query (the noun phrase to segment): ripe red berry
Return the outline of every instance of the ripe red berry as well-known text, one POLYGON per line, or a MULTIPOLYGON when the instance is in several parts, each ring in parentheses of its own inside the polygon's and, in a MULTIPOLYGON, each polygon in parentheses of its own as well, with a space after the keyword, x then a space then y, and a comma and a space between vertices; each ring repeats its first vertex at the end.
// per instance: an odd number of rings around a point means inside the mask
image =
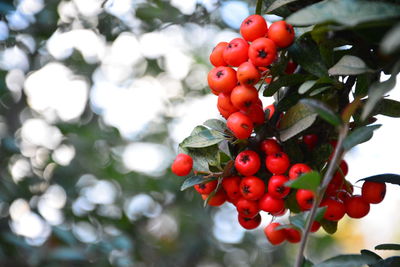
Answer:
POLYGON ((228 64, 224 61, 223 56, 223 52, 228 44, 227 42, 221 42, 216 45, 211 53, 209 58, 212 65, 216 67, 221 66, 227 66, 228 64))
POLYGON ((244 114, 240 112, 235 112, 230 115, 227 120, 227 127, 232 131, 236 138, 241 139, 247 139, 251 134, 253 130, 253 123, 251 119, 247 116, 244 114))
POLYGON ((271 223, 264 228, 264 231, 265 235, 271 244, 276 245, 278 245, 282 243, 286 238, 286 233, 285 229, 283 229, 277 230, 276 228, 282 224, 275 222, 274 222, 272 223, 271 223))
POLYGON ((254 41, 256 39, 261 37, 265 37, 267 35, 268 29, 267 24, 265 20, 262 16, 255 14, 256 15, 251 15, 245 19, 242 23, 240 27, 240 32, 244 39, 250 42, 254 41))
POLYGON ((194 187, 197 192, 201 194, 209 194, 217 187, 218 181, 216 180, 215 180, 205 183, 195 185, 194 187))
POLYGON ((307 147, 310 151, 311 150, 315 147, 318 142, 318 135, 314 134, 307 134, 302 137, 302 139, 304 143, 307 147))
MULTIPOLYGON (((221 206, 226 200, 226 194, 224 190, 223 189, 219 189, 215 194, 215 195, 210 198, 207 204, 211 206, 221 206)), ((205 200, 207 199, 209 195, 208 194, 204 194, 202 195, 201 195, 203 200, 205 200)))
POLYGON ((321 225, 318 221, 314 221, 312 224, 310 231, 311 232, 317 232, 321 226, 321 225))
POLYGON ((257 89, 255 87, 251 86, 247 86, 239 85, 234 88, 231 93, 231 101, 234 107, 243 111, 248 111, 252 106, 257 105, 259 100, 258 93, 257 89))
POLYGON ((259 178, 255 176, 248 176, 243 178, 240 184, 241 193, 244 198, 250 200, 257 200, 262 197, 265 192, 265 185, 264 181, 259 178))
POLYGON ((177 155, 174 161, 171 166, 171 169, 174 174, 178 176, 184 176, 188 175, 191 171, 193 166, 193 161, 192 157, 186 154, 181 153, 177 155))
POLYGON ((298 163, 293 165, 292 165, 289 170, 289 177, 292 181, 293 180, 304 174, 312 171, 312 169, 307 165, 302 163, 298 163))
POLYGON ((275 175, 271 177, 268 182, 268 188, 267 190, 270 195, 275 198, 282 198, 286 197, 289 193, 290 192, 290 188, 285 186, 284 184, 289 180, 289 178, 283 175, 275 175))
POLYGON ((233 200, 238 199, 241 197, 240 189, 240 185, 241 179, 239 176, 234 176, 232 177, 225 177, 222 181, 222 186, 229 198, 229 199, 233 200))
POLYGON ((293 74, 297 67, 297 63, 294 63, 296 62, 290 60, 287 64, 285 71, 286 74, 293 74))
POLYGON ((286 233, 286 239, 291 243, 296 243, 300 242, 301 238, 301 233, 298 229, 292 228, 287 228, 285 229, 286 233))
POLYGON ((266 166, 269 171, 274 174, 284 174, 290 165, 290 162, 289 158, 287 154, 283 152, 279 152, 277 153, 268 155, 266 159, 266 166))
POLYGON ((229 42, 229 43, 225 48, 224 52, 223 53, 223 58, 225 62, 232 66, 237 67, 244 62, 248 60, 248 54, 249 44, 244 39, 240 38, 236 38, 229 42))
POLYGON ((345 202, 346 212, 349 217, 354 218, 361 218, 365 216, 369 213, 370 209, 370 204, 363 199, 361 195, 354 195, 356 196, 348 197, 345 202))
POLYGON ((237 201, 236 206, 238 213, 243 217, 245 217, 252 218, 258 214, 260 210, 259 208, 258 201, 256 201, 248 200, 242 197, 237 201))
POLYGON ((268 118, 270 120, 274 114, 275 112, 275 105, 273 104, 266 106, 264 110, 267 111, 267 109, 269 113, 268 118))
POLYGON ((266 139, 262 141, 260 145, 260 149, 267 155, 269 155, 277 153, 282 151, 281 147, 275 139, 266 139))
POLYGON ((273 198, 269 193, 266 193, 260 198, 259 203, 259 208, 262 210, 271 214, 274 214, 279 213, 285 209, 285 203, 283 199, 273 198))
POLYGON ((284 21, 278 21, 271 24, 268 31, 268 38, 270 38, 278 47, 283 48, 290 46, 293 43, 295 35, 293 27, 289 24, 284 21))
POLYGON ((324 214, 324 218, 331 221, 338 221, 344 216, 346 212, 346 208, 343 202, 339 200, 329 198, 324 200, 323 200, 320 206, 326 206, 327 208, 324 214))
POLYGON ((265 117, 264 111, 262 107, 262 105, 256 104, 254 105, 253 105, 245 112, 242 111, 242 113, 246 114, 252 120, 255 125, 258 125, 264 123, 265 117))
POLYGON ((362 186, 362 197, 366 202, 374 204, 380 203, 384 198, 386 193, 386 185, 385 183, 377 182, 365 181, 362 186))
POLYGON ((231 101, 231 95, 228 93, 220 93, 218 96, 217 107, 219 107, 223 109, 228 112, 233 113, 239 111, 236 107, 235 108, 231 101))
POLYGON ((259 170, 261 163, 260 164, 260 159, 257 153, 251 150, 247 150, 240 152, 235 159, 235 167, 238 172, 244 176, 249 176, 253 175, 259 170))
POLYGON ((240 225, 244 228, 248 230, 254 229, 258 227, 259 226, 261 222, 261 218, 260 214, 258 214, 252 218, 250 218, 244 217, 239 214, 238 215, 238 220, 240 225))
POLYGON ((238 67, 237 72, 237 79, 239 83, 245 86, 252 86, 256 84, 260 79, 261 75, 258 70, 251 62, 248 61, 243 63, 238 67))
POLYGON ((298 189, 296 193, 296 199, 299 206, 302 210, 307 210, 311 209, 312 206, 315 198, 315 194, 312 191, 304 189, 298 189))
POLYGON ((222 92, 226 93, 230 93, 237 84, 237 79, 235 70, 229 67, 224 66, 220 66, 212 69, 208 74, 208 84, 211 89, 218 93, 222 92))
POLYGON ((248 50, 248 53, 250 60, 255 66, 260 67, 266 67, 273 63, 276 58, 277 54, 276 47, 275 43, 271 40, 267 38, 258 38, 252 42, 248 50))

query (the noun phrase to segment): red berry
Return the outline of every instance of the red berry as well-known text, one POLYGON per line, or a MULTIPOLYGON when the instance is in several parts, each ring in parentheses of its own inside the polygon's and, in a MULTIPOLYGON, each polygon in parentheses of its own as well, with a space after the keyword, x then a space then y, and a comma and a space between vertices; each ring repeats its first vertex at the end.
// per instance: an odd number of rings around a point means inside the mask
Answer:
POLYGON ((299 163, 292 165, 290 169, 289 170, 289 177, 292 181, 293 180, 304 174, 312 171, 312 169, 307 165, 302 163, 299 163))
POLYGON ((286 238, 286 233, 285 229, 276 230, 277 227, 281 225, 280 223, 274 222, 272 223, 271 223, 264 228, 264 231, 265 235, 271 244, 276 245, 281 244, 286 238))
POLYGON ((301 233, 298 229, 292 228, 287 228, 285 229, 286 233, 286 239, 291 243, 296 243, 300 242, 301 238, 301 233))
POLYGON ((297 67, 297 63, 294 63, 296 62, 290 60, 287 64, 285 71, 286 74, 293 74, 297 67))
POLYGON ((354 218, 361 218, 365 216, 369 213, 370 209, 370 204, 363 199, 361 195, 354 195, 356 196, 348 197, 345 202, 346 212, 349 217, 354 218))
POLYGON ((320 206, 326 206, 327 208, 324 214, 324 218, 331 221, 338 221, 344 216, 346 212, 346 208, 343 202, 339 200, 335 200, 330 198, 323 200, 320 206))
POLYGON ((209 60, 210 58, 210 63, 216 67, 221 66, 227 66, 227 63, 224 61, 223 56, 223 52, 228 44, 227 42, 219 42, 214 48, 210 55, 209 60))
POLYGON ((260 159, 257 153, 251 150, 246 150, 241 152, 237 155, 237 156, 235 160, 235 167, 238 172, 244 176, 250 176, 255 174, 259 170, 261 163, 260 164, 260 159))
POLYGON ((276 105, 272 104, 270 105, 269 105, 265 107, 265 111, 269 110, 267 111, 269 112, 268 119, 270 120, 274 114, 275 112, 275 106, 276 105))
POLYGON ((255 125, 258 125, 264 123, 265 117, 264 111, 262 107, 262 105, 256 104, 254 105, 253 105, 245 112, 241 111, 245 114, 252 120, 255 125))
POLYGON ((247 139, 251 134, 253 130, 253 123, 251 119, 247 116, 244 114, 240 112, 235 112, 230 115, 227 120, 227 127, 232 131, 236 138, 241 139, 247 139))
POLYGON ((242 85, 247 86, 252 86, 256 84, 260 79, 261 75, 258 70, 251 62, 248 61, 243 63, 238 67, 237 72, 237 79, 242 85))
POLYGON ((184 176, 188 175, 191 171, 193 166, 193 161, 192 157, 186 154, 181 153, 177 155, 174 161, 171 166, 171 169, 174 174, 178 176, 184 176))
POLYGON ((296 193, 296 199, 299 206, 302 210, 307 210, 311 209, 312 206, 315 198, 315 193, 314 195, 313 191, 304 189, 298 189, 296 193))
POLYGON ((247 111, 252 107, 258 104, 259 99, 258 94, 258 92, 256 88, 252 86, 248 86, 238 85, 232 90, 231 95, 231 101, 233 105, 233 106, 242 111, 247 111))
POLYGON ((228 93, 221 93, 218 95, 217 106, 219 108, 221 108, 231 114, 235 112, 240 111, 232 104, 231 99, 231 95, 228 93))
POLYGON ((310 231, 311 232, 317 232, 321 226, 321 225, 318 221, 314 221, 312 224, 310 231))
POLYGON ((224 66, 220 66, 212 69, 208 74, 208 84, 211 89, 212 90, 219 93, 221 92, 226 93, 230 93, 237 84, 237 79, 235 70, 229 67, 224 66))
POLYGON ((241 193, 244 198, 250 200, 257 200, 263 196, 265 192, 265 185, 264 181, 259 178, 255 176, 249 176, 243 178, 240 184, 241 193))
POLYGON ((225 62, 232 66, 237 67, 244 62, 248 60, 248 54, 249 44, 244 39, 240 38, 235 38, 226 46, 224 51, 223 54, 223 58, 225 62))
POLYGON ((286 197, 289 193, 290 192, 290 188, 285 186, 284 184, 289 180, 289 178, 283 175, 275 175, 271 177, 268 182, 268 190, 267 190, 270 195, 275 198, 282 198, 286 197))
POLYGON ((380 203, 384 198, 386 193, 386 185, 385 183, 377 182, 365 181, 362 186, 362 197, 366 202, 374 204, 380 203))
POLYGON ((272 214, 280 213, 285 207, 284 203, 285 204, 283 199, 274 198, 268 193, 267 193, 263 195, 259 201, 259 208, 264 211, 269 213, 272 214))
POLYGON ((240 225, 244 228, 249 230, 257 228, 260 224, 261 222, 261 218, 260 214, 258 214, 252 218, 250 218, 244 217, 239 214, 238 215, 238 220, 240 225))
POLYGON ((240 185, 241 179, 239 176, 234 176, 232 177, 225 177, 222 181, 222 186, 229 198, 229 199, 233 200, 238 199, 241 197, 240 189, 240 185))
MULTIPOLYGON (((215 195, 210 198, 207 204, 211 206, 221 206, 226 200, 226 194, 224 190, 223 189, 219 189, 215 194, 215 195)), ((205 200, 207 199, 209 195, 208 194, 204 194, 200 196, 202 196, 203 200, 205 200)))
POLYGON ((272 63, 273 63, 276 58, 277 54, 276 47, 275 43, 271 40, 267 38, 261 38, 256 39, 252 42, 248 50, 248 55, 250 59, 250 60, 255 66, 260 67, 264 67, 268 66, 272 63))
POLYGON ((284 174, 290 165, 290 161, 289 158, 286 153, 282 152, 278 152, 278 153, 268 155, 266 159, 266 166, 269 171, 274 174, 284 174))
POLYGON ((266 139, 261 142, 260 149, 267 155, 269 155, 277 153, 282 151, 281 147, 275 139, 266 139))
POLYGON ((217 187, 218 181, 216 180, 215 180, 205 183, 195 185, 194 187, 197 192, 201 194, 209 194, 217 187))
POLYGON ((308 148, 310 150, 311 150, 315 147, 318 142, 318 135, 314 134, 307 134, 302 137, 302 139, 304 143, 308 148))
POLYGON ((268 31, 268 38, 269 38, 279 47, 284 48, 289 46, 293 43, 295 35, 293 27, 289 24, 284 21, 278 21, 273 23, 272 23, 268 31))
POLYGON ((262 16, 255 14, 256 15, 251 15, 245 19, 242 23, 240 27, 240 32, 244 39, 250 42, 254 41, 256 39, 261 37, 265 37, 267 35, 268 29, 267 24, 265 20, 262 16))
POLYGON ((243 217, 245 217, 252 218, 258 214, 260 210, 259 208, 258 201, 256 201, 248 200, 242 197, 237 201, 236 206, 238 213, 243 217))

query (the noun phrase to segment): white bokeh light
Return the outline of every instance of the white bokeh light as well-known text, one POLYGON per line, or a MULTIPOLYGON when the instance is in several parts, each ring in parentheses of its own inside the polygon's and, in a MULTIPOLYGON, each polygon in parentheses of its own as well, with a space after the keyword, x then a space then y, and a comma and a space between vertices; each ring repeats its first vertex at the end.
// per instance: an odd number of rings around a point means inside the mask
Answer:
POLYGON ((124 207, 124 211, 126 215, 130 220, 134 221, 139 219, 140 217, 145 216, 151 218, 157 217, 161 214, 162 210, 161 205, 148 195, 143 193, 141 193, 130 198, 125 201, 124 207))
POLYGON ((62 135, 60 131, 57 127, 50 125, 42 119, 30 119, 25 121, 22 127, 21 136, 23 140, 29 143, 37 146, 41 146, 52 150, 56 148, 60 144, 62 139, 62 135))
POLYGON ((27 56, 23 50, 17 46, 12 46, 14 47, 7 48, 1 51, 0 52, 0 68, 4 70, 8 70, 19 69, 25 72, 29 69, 29 61, 27 56))

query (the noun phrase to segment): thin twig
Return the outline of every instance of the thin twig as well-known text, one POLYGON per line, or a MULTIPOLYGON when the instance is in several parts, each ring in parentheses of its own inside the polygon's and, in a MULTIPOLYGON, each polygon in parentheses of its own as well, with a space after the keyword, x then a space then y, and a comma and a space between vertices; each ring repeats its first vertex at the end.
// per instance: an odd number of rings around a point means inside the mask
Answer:
POLYGON ((301 267, 303 262, 304 256, 304 252, 306 244, 311 228, 313 222, 315 218, 316 212, 322 200, 326 190, 336 170, 338 165, 342 159, 344 154, 344 151, 342 147, 343 142, 348 132, 348 125, 346 124, 340 128, 339 133, 338 140, 332 159, 329 164, 327 171, 324 176, 322 183, 319 187, 312 207, 308 216, 305 228, 303 231, 302 239, 300 245, 298 253, 296 258, 295 267, 301 267))

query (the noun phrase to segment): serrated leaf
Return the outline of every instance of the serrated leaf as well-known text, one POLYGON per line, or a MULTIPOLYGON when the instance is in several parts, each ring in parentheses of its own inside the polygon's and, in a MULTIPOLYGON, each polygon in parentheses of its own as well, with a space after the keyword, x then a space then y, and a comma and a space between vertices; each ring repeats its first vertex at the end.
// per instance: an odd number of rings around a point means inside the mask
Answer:
POLYGON ((273 96, 280 88, 288 86, 292 86, 303 83, 303 82, 307 80, 310 76, 302 74, 293 74, 289 75, 284 75, 280 76, 278 80, 272 81, 264 90, 263 96, 273 96))
POLYGON ((290 57, 304 69, 310 73, 318 77, 322 77, 328 75, 326 66, 321 56, 320 51, 316 43, 308 36, 306 35, 301 38, 297 39, 294 44, 291 45, 288 50, 290 57))
POLYGON ((268 8, 266 12, 267 13, 269 13, 283 6, 293 2, 300 1, 298 0, 277 0, 273 2, 268 8))
POLYGON ((317 82, 316 80, 309 80, 311 81, 306 81, 302 84, 300 86, 298 90, 299 95, 300 94, 303 94, 310 90, 317 82))
POLYGON ((380 50, 385 54, 391 54, 393 53, 400 48, 400 23, 397 23, 392 29, 387 32, 381 42, 380 46, 380 50))
POLYGON ((375 249, 378 250, 400 250, 400 244, 386 243, 388 244, 381 244, 376 246, 375 249))
POLYGON ((298 103, 290 108, 285 114, 282 119, 280 123, 280 140, 285 141, 298 134, 308 128, 313 124, 316 119, 317 115, 308 107, 302 103, 298 103))
POLYGON ((369 255, 350 254, 348 255, 339 255, 326 260, 320 263, 315 265, 315 267, 359 267, 364 265, 365 264, 373 264, 377 262, 377 260, 373 257, 369 255))
POLYGON ((220 120, 216 119, 210 119, 206 121, 203 124, 208 127, 214 130, 219 132, 224 133, 227 129, 226 123, 220 120))
POLYGON ((329 234, 334 234, 337 230, 337 226, 338 222, 326 220, 327 219, 323 219, 320 221, 321 225, 325 231, 329 234))
POLYGON ((373 114, 378 114, 391 117, 398 118, 400 117, 400 102, 390 99, 383 99, 383 100, 379 102, 379 103, 376 107, 373 112, 373 114))
POLYGON ((211 146, 225 140, 225 139, 224 135, 219 132, 214 130, 210 130, 206 129, 199 132, 184 139, 181 144, 182 147, 193 148, 199 148, 211 146))
POLYGON ((339 126, 342 122, 339 116, 337 116, 333 110, 324 103, 320 101, 313 99, 303 99, 299 101, 301 102, 301 103, 308 106, 322 118, 331 124, 335 126, 339 126))
POLYGON ((292 188, 303 189, 312 190, 310 191, 316 192, 317 189, 320 184, 321 180, 321 176, 318 172, 314 171, 312 171, 302 175, 296 179, 286 182, 285 185, 292 188))
POLYGON ((381 175, 376 175, 368 177, 361 179, 360 179, 356 182, 363 181, 379 182, 390 183, 400 185, 400 175, 396 174, 379 174, 381 175))
POLYGON ((367 72, 371 72, 373 71, 369 68, 368 68, 364 61, 358 57, 350 55, 345 55, 332 67, 327 72, 331 75, 354 75, 361 74, 367 72))
POLYGON ((215 178, 209 178, 207 179, 202 176, 196 175, 197 176, 193 176, 186 179, 181 186, 180 190, 183 191, 198 184, 206 183, 210 181, 217 179, 215 178))
POLYGON ((353 147, 357 145, 365 142, 371 139, 373 135, 374 130, 375 130, 381 127, 381 125, 373 125, 369 126, 365 126, 358 128, 350 133, 345 139, 343 142, 343 147, 345 150, 349 150, 353 147))
POLYGON ((400 6, 384 2, 383 2, 348 0, 327 0, 308 6, 294 13, 287 18, 287 22, 293 25, 303 26, 330 22, 334 22, 338 24, 349 26, 354 26, 363 23, 374 21, 380 21, 400 17, 400 6))

